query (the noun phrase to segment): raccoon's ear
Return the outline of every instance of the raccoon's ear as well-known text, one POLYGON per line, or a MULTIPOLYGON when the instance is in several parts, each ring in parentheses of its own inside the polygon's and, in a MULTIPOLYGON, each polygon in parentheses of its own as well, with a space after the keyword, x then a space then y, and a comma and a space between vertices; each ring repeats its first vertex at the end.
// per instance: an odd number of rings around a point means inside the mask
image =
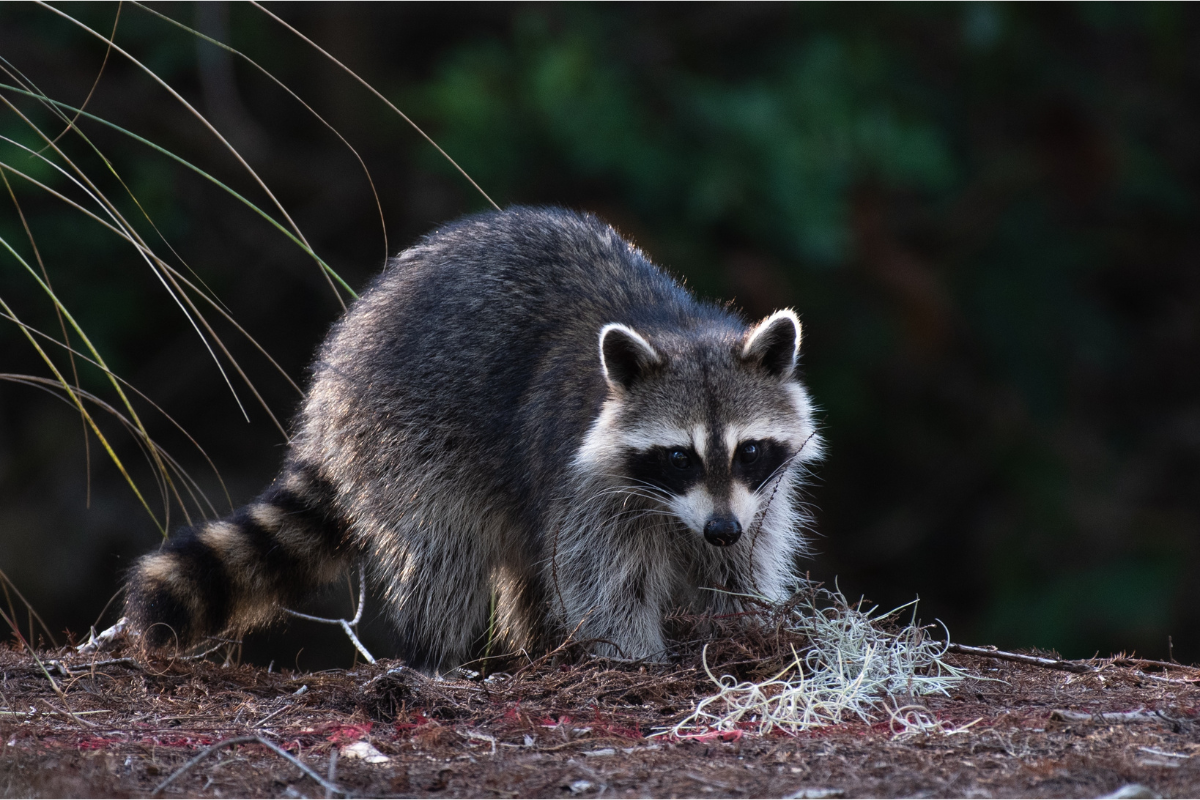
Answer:
POLYGON ((609 323, 601 329, 599 337, 601 364, 606 378, 611 387, 622 390, 628 389, 651 370, 662 363, 662 358, 646 340, 630 327, 616 323, 609 323))
POLYGON ((783 379, 790 378, 795 369, 801 338, 801 325, 795 313, 788 308, 776 312, 756 325, 747 332, 742 352, 742 359, 747 362, 764 368, 770 374, 783 379))

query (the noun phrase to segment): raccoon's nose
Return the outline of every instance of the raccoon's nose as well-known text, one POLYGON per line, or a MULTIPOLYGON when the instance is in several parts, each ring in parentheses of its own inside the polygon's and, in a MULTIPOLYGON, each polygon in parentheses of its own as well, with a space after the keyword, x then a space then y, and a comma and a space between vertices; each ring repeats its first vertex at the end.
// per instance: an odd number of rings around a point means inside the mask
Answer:
POLYGON ((733 544, 739 539, 742 532, 741 526, 737 519, 731 515, 722 515, 710 518, 706 523, 704 529, 704 537, 709 544, 716 546, 728 546, 733 544))

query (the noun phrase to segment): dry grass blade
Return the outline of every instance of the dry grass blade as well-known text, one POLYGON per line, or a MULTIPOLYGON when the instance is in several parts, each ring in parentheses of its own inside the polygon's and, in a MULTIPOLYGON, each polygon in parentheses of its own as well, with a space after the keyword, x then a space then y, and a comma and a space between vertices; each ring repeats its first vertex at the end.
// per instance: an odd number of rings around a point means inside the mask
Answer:
MULTIPOLYGON (((97 368, 119 382, 148 404, 183 435, 191 443, 213 471, 228 504, 232 509, 232 500, 215 464, 203 448, 180 423, 146 395, 127 381, 117 376, 89 357, 46 334, 5 313, 0 312, 0 318, 9 321, 21 328, 30 336, 38 337, 66 350, 75 357, 97 368)), ((156 468, 164 463, 174 468, 175 473, 186 480, 188 491, 196 490, 205 505, 214 516, 220 515, 213 504, 199 487, 198 483, 184 472, 164 449, 143 433, 142 429, 109 404, 90 393, 76 390, 79 395, 98 405, 118 418, 143 449, 151 449, 158 453, 161 460, 154 460, 152 466, 156 468)), ((50 382, 46 379, 33 376, 2 373, 0 379, 23 383, 45 389, 50 382)), ((176 500, 182 505, 182 499, 172 483, 176 500)), ((183 507, 185 518, 188 511, 183 507)))
MULTIPOLYGON (((56 295, 46 280, 43 280, 7 242, 3 241, 4 245, 10 252, 25 268, 33 277, 43 291, 47 294, 54 304, 57 312, 68 321, 92 354, 94 358, 104 369, 109 376, 110 382, 121 399, 130 417, 137 425, 146 439, 150 438, 136 411, 122 389, 120 383, 113 378, 111 372, 104 363, 103 359, 86 334, 56 295)), ((89 180, 86 174, 81 170, 25 115, 20 112, 7 97, 0 96, 0 99, 40 137, 78 174, 87 187, 83 187, 79 181, 75 181, 90 197, 101 205, 117 225, 127 232, 131 238, 137 237, 136 232, 120 214, 115 205, 108 201, 93 182, 89 180)), ((181 301, 164 278, 162 273, 155 268, 154 262, 144 256, 150 250, 138 237, 140 245, 139 252, 147 262, 155 276, 159 278, 177 304, 181 301)), ((171 479, 166 468, 162 463, 156 464, 157 472, 167 484, 171 484, 171 479)), ((165 537, 169 523, 169 505, 165 510, 167 521, 160 523, 155 516, 155 523, 165 537)), ((102 443, 110 456, 121 470, 124 471, 113 451, 102 438, 102 443)), ((130 480, 131 485, 148 512, 151 511, 136 487, 130 480)), ((69 388, 63 380, 57 369, 51 364, 50 366, 65 388, 69 388)), ((191 315, 180 305, 189 320, 199 333, 199 329, 191 315)), ((34 342, 35 347, 43 358, 49 364, 48 358, 34 342)), ((223 370, 221 369, 222 374, 225 378, 227 384, 232 392, 233 388, 223 370)), ((212 351, 207 340, 200 334, 211 355, 212 351)), ((15 205, 17 202, 16 197, 9 189, 15 205)), ((89 425, 95 430, 94 422, 87 421, 89 425)), ((111 168, 111 163, 105 158, 105 162, 111 168)), ((6 307, 5 309, 12 316, 11 310, 6 307)), ((7 175, 4 180, 7 186, 7 175)), ((97 154, 102 157, 97 148, 97 154)), ((1 170, 7 169, 7 164, 1 170)), ((13 73, 6 68, 6 72, 13 73)), ((217 361, 219 370, 221 365, 217 361)), ((25 335, 29 337, 28 330, 25 335)), ((236 391, 234 395, 236 400, 236 391)))
MULTIPOLYGON (((8 593, 10 589, 25 606, 30 616, 38 622, 53 647, 57 649, 58 645, 54 636, 42 618, 13 582, 4 571, 0 569, 0 582, 3 586, 5 595, 9 602, 9 612, 15 614, 8 593)), ((34 632, 31 627, 30 638, 34 638, 34 632)))
MULTIPOLYGON (((144 72, 190 112, 202 125, 210 131, 231 154, 267 196, 309 252, 313 252, 299 227, 290 216, 286 209, 258 174, 245 160, 233 145, 213 126, 211 122, 169 84, 143 63, 121 47, 113 44, 115 50, 144 72)), ((38 5, 65 19, 95 37, 108 41, 104 36, 73 17, 41 0, 35 0, 38 5)), ((323 273, 335 295, 344 308, 345 304, 328 271, 323 266, 323 273)), ((324 265, 318 258, 318 265, 324 265)))
MULTIPOLYGON (((236 359, 193 301, 185 288, 199 295, 242 334, 264 356, 299 394, 303 392, 262 346, 209 294, 201 290, 154 253, 147 244, 79 168, 55 146, 54 150, 86 181, 87 187, 62 169, 24 146, 5 137, 0 138, 40 158, 86 193, 113 221, 112 225, 66 197, 7 164, 0 165, 83 212, 132 244, 179 306, 208 350, 240 408, 241 402, 213 350, 208 337, 199 329, 202 325, 242 379, 283 437, 287 440, 287 432, 236 359)), ((290 232, 251 203, 207 173, 174 154, 105 120, 53 100, 38 92, 16 87, 2 87, 37 99, 66 121, 65 115, 60 109, 74 110, 77 116, 83 116, 111 127, 142 142, 205 177, 258 213, 312 255, 351 295, 355 294, 336 273, 290 232)), ((160 238, 167 242, 124 181, 113 171, 122 186, 160 238)), ((75 128, 80 137, 103 159, 103 154, 79 129, 75 128)), ((22 115, 27 123, 52 146, 47 137, 22 115)), ((8 100, 4 99, 5 104, 16 110, 8 100)), ((112 171, 111 163, 104 159, 112 171)))
MULTIPOLYGON (((167 531, 165 526, 156 516, 143 495, 95 421, 87 411, 78 393, 65 378, 46 352, 28 330, 26 326, 21 325, 22 331, 43 360, 51 370, 58 383, 68 395, 125 479, 140 502, 165 538, 167 531)), ((1 237, 0 243, 28 269, 28 265, 12 247, 1 237)), ((18 319, 9 305, 0 297, 0 309, 12 319, 18 319)), ((82 337, 82 331, 63 307, 63 312, 82 337)), ((144 435, 150 437, 134 414, 133 418, 144 435)), ((89 346, 93 353, 99 360, 97 351, 89 346)))
MULTIPOLYGON (((154 257, 152 251, 148 245, 120 212, 114 203, 110 201, 92 180, 25 115, 20 112, 6 97, 0 97, 3 102, 18 116, 63 159, 87 186, 85 187, 78 181, 72 181, 89 195, 121 229, 132 243, 135 239, 137 251, 186 317, 208 351, 248 422, 249 418, 228 376, 213 350, 210 342, 201 330, 194 313, 198 313, 193 304, 185 296, 181 301, 179 286, 171 279, 170 275, 157 268, 156 263, 161 263, 161 259, 154 257)), ((149 218, 135 196, 116 171, 111 162, 78 128, 73 126, 73 130, 96 152, 132 199, 144 216, 149 218)), ((43 94, 27 92, 38 99, 62 118, 66 117, 43 94)), ((211 332, 211 328, 200 314, 201 323, 211 332)), ((39 281, 45 291, 51 292, 47 283, 39 281)), ((4 169, 10 169, 6 164, 4 169)), ((130 408, 131 416, 134 411, 130 408)))
POLYGON ((0 617, 9 625, 10 629, 29 653, 44 676, 49 682, 53 690, 63 704, 63 713, 82 725, 91 728, 96 728, 95 724, 76 716, 71 710, 65 694, 51 675, 31 644, 21 633, 15 621, 8 616, 4 611, 0 609, 0 617))
MULTIPOLYGON (((19 217, 29 243, 47 286, 51 286, 50 276, 24 212, 8 180, 6 172, 0 167, 0 177, 3 181, 19 217)), ((85 506, 90 507, 91 492, 90 467, 91 460, 87 421, 81 417, 84 438, 86 483, 85 506)), ((64 343, 69 345, 70 339, 65 321, 60 310, 55 306, 55 312, 64 343)), ((79 374, 74 355, 68 353, 72 375, 76 388, 80 387, 79 374)), ((53 142, 46 146, 52 146, 53 142)))
POLYGON ((416 123, 364 79, 335 57, 299 31, 256 1, 251 0, 251 4, 293 33, 347 73, 396 113, 442 155, 487 201, 497 211, 502 210, 464 169, 416 123))
MULTIPOLYGON (((64 171, 56 165, 49 164, 55 169, 65 176, 81 189, 94 201, 102 207, 106 214, 112 218, 115 225, 100 219, 60 194, 34 181, 35 184, 57 196, 65 200, 91 217, 99 221, 135 246, 139 253, 167 288, 169 293, 174 297, 177 303, 181 303, 180 307, 196 329, 199 334, 199 328, 195 326, 197 318, 215 341, 229 360, 263 407, 283 436, 286 438, 286 431, 262 398, 253 384, 216 333, 212 328, 188 295, 180 285, 182 283, 189 289, 201 295, 208 302, 235 325, 252 343, 261 352, 265 352, 257 342, 245 332, 243 328, 234 321, 230 319, 229 315, 225 312, 215 300, 199 290, 184 278, 176 271, 156 256, 134 231, 131 225, 120 216, 113 204, 104 199, 102 195, 92 182, 88 180, 85 174, 76 166, 54 145, 53 141, 48 139, 44 134, 29 122, 30 121, 18 112, 17 112, 47 143, 47 147, 52 147, 80 176, 88 185, 86 186, 78 180, 64 171), (183 308, 183 304, 187 304, 187 308, 183 308)), ((43 287, 55 302, 55 311, 60 314, 60 319, 64 314, 61 303, 57 302, 57 298, 53 296, 53 292, 49 285, 48 275, 43 277, 42 283, 43 287)), ((176 495, 178 500, 178 491, 171 484, 171 479, 163 464, 156 464, 157 470, 157 474, 161 475, 163 482, 167 484, 176 495)), ((55 104, 43 95, 35 92, 29 92, 21 90, 17 90, 35 97, 45 103, 62 116, 57 110, 59 104, 55 104)), ((125 403, 131 417, 140 428, 141 422, 136 413, 122 394, 125 403)), ((94 353, 97 357, 92 361, 99 364, 111 380, 115 377, 104 365, 98 354, 94 353)), ((74 368, 74 351, 67 344, 67 340, 64 333, 64 343, 74 368)), ((6 165, 4 165, 5 175, 5 181, 7 184, 7 171, 12 171, 16 174, 20 174, 28 179, 28 177, 6 165)), ((18 147, 25 150, 38 157, 39 155, 21 145, 6 138, 6 140, 18 147)), ((157 457, 157 451, 154 447, 150 449, 152 459, 157 457)), ((31 237, 31 244, 34 246, 35 254, 40 255, 37 251, 36 244, 31 237)), ((80 135, 90 146, 91 142, 80 131, 80 135)), ((208 341, 202 332, 201 337, 205 344, 208 348, 208 341)), ((114 381, 114 385, 118 392, 121 393, 120 386, 114 381)), ((142 432, 143 438, 148 439, 148 435, 143 428, 142 432)), ((274 366, 278 369, 278 365, 267 355, 268 358, 274 366)), ((5 99, 6 104, 15 111, 17 110, 5 99)), ((86 113, 81 110, 76 110, 77 116, 86 113)), ((87 337, 80 332, 81 337, 87 344, 87 337)), ((159 525, 160 529, 165 531, 167 524, 159 525)), ((299 388, 288 378, 294 388, 299 388)), ((147 220, 153 225, 153 221, 147 216, 147 220)), ((136 204, 138 200, 130 194, 136 204)), ((111 163, 104 159, 109 165, 111 170, 111 163)), ((97 149, 97 154, 104 158, 97 149)), ((13 196, 14 204, 16 201, 15 194, 13 196)), ((74 121, 63 119, 69 123, 74 121)), ((218 360, 217 365, 220 370, 220 364, 218 360)), ((74 382, 78 386, 78 379, 74 382)), ((10 72, 11 75, 13 70, 5 70, 10 72)), ((209 347, 210 353, 212 352, 211 347, 209 347)), ((231 384, 229 389, 233 390, 231 384)), ((43 157, 42 161, 47 161, 43 157)), ((129 187, 125 187, 127 192, 129 187)), ((145 216, 144 209, 142 214, 145 216)), ((228 377, 226 381, 228 386, 228 377)), ((236 391, 234 395, 236 400, 236 391)), ((138 204, 139 209, 142 207, 138 204)), ((87 421, 85 417, 85 425, 87 421)), ((96 149, 93 144, 93 149, 96 149)))
MULTIPOLYGON (((179 474, 178 464, 164 462, 165 454, 151 440, 149 434, 118 380, 54 291, 47 266, 43 261, 32 230, 26 224, 25 229, 40 276, 6 240, 0 242, 37 281, 41 289, 51 300, 62 329, 61 338, 47 336, 23 323, 11 307, 3 305, 4 316, 19 326, 50 370, 54 379, 79 412, 84 425, 85 449, 90 445, 90 433, 94 433, 164 537, 169 529, 172 503, 166 498, 172 494, 190 522, 187 508, 173 474, 179 474), (78 370, 75 362, 78 352, 71 346, 72 332, 92 355, 87 360, 99 367, 109 379, 125 407, 125 415, 118 415, 124 424, 129 421, 138 429, 135 437, 154 463, 154 474, 164 498, 164 516, 161 520, 151 509, 146 499, 80 400, 101 403, 96 397, 82 398, 78 370), (70 362, 70 382, 35 340, 34 333, 55 342, 64 349, 70 362)), ((7 164, 0 163, 0 172, 6 184, 8 172, 20 175, 42 189, 65 201, 105 226, 130 243, 179 307, 202 341, 240 407, 242 403, 216 352, 218 348, 246 384, 285 439, 287 432, 241 366, 193 300, 193 294, 198 294, 242 333, 278 370, 278 365, 253 338, 224 310, 216 299, 188 280, 155 253, 130 222, 81 167, 57 145, 65 132, 74 132, 100 159, 102 169, 114 177, 165 246, 175 252, 129 187, 117 172, 113 161, 105 156, 77 125, 80 119, 98 119, 81 108, 74 108, 51 99, 6 59, 0 58, 0 67, 19 86, 5 86, 9 92, 18 92, 37 101, 64 124, 63 131, 46 133, 6 97, 0 95, 0 100, 43 141, 42 151, 36 151, 5 136, 4 141, 33 155, 65 177, 99 208, 98 216, 62 194, 40 183, 7 164), (45 151, 61 160, 66 170, 44 156, 45 151)), ((88 95, 90 99, 111 56, 116 52, 134 64, 178 101, 218 139, 264 192, 278 210, 286 226, 269 220, 317 261, 331 285, 334 278, 351 295, 355 294, 336 273, 318 257, 286 210, 264 182, 230 143, 191 105, 165 81, 129 52, 115 43, 115 34, 121 17, 119 9, 110 34, 102 35, 66 11, 41 2, 41 7, 105 42, 104 61, 88 95)), ((99 121, 155 148, 214 182, 268 219, 262 211, 192 164, 104 120, 99 121)), ((12 187, 6 186, 22 222, 25 218, 12 187)), ((193 488, 194 482, 184 481, 193 502, 197 501, 193 488)), ((299 393, 299 388, 283 371, 279 370, 299 393)), ((283 85, 286 91, 302 103, 295 93, 283 85)), ((333 129, 325 120, 316 115, 328 128, 333 129)), ((363 159, 351 148, 361 165, 363 159)), ((368 172, 373 194, 377 195, 368 172)), ((213 40, 215 45, 231 49, 213 40)), ((382 211, 376 195, 376 206, 382 211)))
MULTIPOLYGON (((108 120, 51 98, 40 92, 0 83, 0 88, 36 99, 57 109, 76 112, 85 118, 117 131, 169 158, 204 178, 253 211, 299 247, 309 256, 352 297, 358 296, 338 273, 293 232, 248 199, 209 173, 171 151, 108 120)), ((87 142, 87 137, 83 135, 79 128, 75 127, 75 131, 87 142)), ((64 121, 67 116, 59 114, 64 121)), ((4 70, 12 75, 11 69, 4 70)))
MULTIPOLYGON (((0 308, 4 313, 0 315, 18 325, 44 362, 49 366, 56 380, 52 382, 30 376, 18 376, 6 375, 5 379, 36 385, 55 383, 64 390, 87 424, 95 434, 146 510, 164 535, 169 517, 169 504, 165 501, 168 486, 182 507, 182 501, 161 457, 162 451, 153 441, 122 390, 120 393, 130 414, 129 420, 112 407, 73 386, 64 377, 34 336, 36 330, 19 320, 9 305, 0 297, 0 308), (164 523, 160 523, 121 461, 95 421, 83 406, 80 398, 86 398, 97 403, 115 415, 130 428, 139 444, 145 443, 149 446, 143 450, 149 453, 156 474, 162 481, 166 515, 164 523)), ((100 359, 94 348, 90 348, 97 358, 94 362, 110 379, 120 392, 120 386, 114 375, 100 359)), ((51 292, 52 299, 56 300, 56 306, 71 322, 85 342, 90 345, 86 337, 51 292)), ((0 243, 24 265, 30 268, 4 239, 0 238, 0 243)), ((41 333, 36 333, 67 349, 69 353, 79 355, 69 346, 41 333)))
POLYGON ((384 260, 390 255, 387 236, 386 219, 382 209, 382 205, 371 174, 360 154, 338 130, 289 87, 263 66, 240 51, 155 10, 139 2, 133 2, 134 6, 171 24, 208 43, 238 57, 255 68, 304 107, 307 111, 340 140, 358 161, 369 184, 380 218, 384 247, 384 260))
POLYGON ((118 1, 112 30, 108 38, 108 42, 103 59, 88 93, 80 105, 80 110, 73 119, 69 121, 63 129, 41 152, 57 143, 62 137, 72 130, 79 119, 79 115, 91 100, 98 86, 108 64, 120 19, 123 3, 118 1))
MULTIPOLYGON (((7 163, 0 162, 0 170, 10 172, 74 208, 132 245, 144 259, 152 260, 157 266, 170 276, 172 285, 179 290, 185 301, 213 336, 261 404, 261 398, 234 358, 228 352, 221 341, 181 287, 185 287, 204 300, 255 347, 298 394, 303 395, 303 391, 254 337, 249 334, 241 324, 236 321, 216 298, 193 283, 147 247, 144 243, 121 227, 102 218, 61 193, 7 163)), ((39 158, 80 188, 97 204, 104 205, 95 195, 59 166, 50 162, 23 145, 1 135, 0 141, 5 141, 39 158)), ((263 403, 264 408, 278 427, 283 430, 269 408, 263 403)), ((167 151, 157 148, 165 154, 177 160, 183 161, 167 151)), ((91 120, 104 121, 87 114, 91 120)), ((46 99, 50 103, 57 106, 62 104, 46 99)), ((247 202, 243 197, 237 196, 242 202, 247 202)), ((13 88, 1 84, 0 88, 13 88)), ((212 179, 204 173, 199 173, 212 179)), ((181 263, 187 264, 180 258, 181 263)), ((113 125, 118 130, 123 130, 113 125)), ((220 186, 225 187, 214 180, 220 186)))
MULTIPOLYGON (((87 391, 75 389, 74 393, 77 397, 88 401, 109 414, 124 426, 141 450, 152 469, 161 463, 172 471, 183 485, 195 507, 203 514, 202 502, 213 516, 220 516, 198 484, 167 451, 151 439, 143 438, 139 429, 115 407, 87 391)), ((63 388, 59 382, 37 376, 6 373, 0 373, 0 380, 24 385, 46 391, 69 405, 73 405, 71 398, 60 395, 54 390, 63 388)), ((193 524, 192 519, 174 481, 168 484, 159 479, 158 483, 164 504, 169 502, 168 491, 172 491, 174 499, 181 509, 188 524, 193 524)))

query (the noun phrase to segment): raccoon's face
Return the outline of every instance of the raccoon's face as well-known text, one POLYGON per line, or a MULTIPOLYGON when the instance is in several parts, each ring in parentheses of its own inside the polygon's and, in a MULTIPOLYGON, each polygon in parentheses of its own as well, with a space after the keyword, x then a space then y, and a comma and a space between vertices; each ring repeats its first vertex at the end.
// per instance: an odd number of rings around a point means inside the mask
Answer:
POLYGON ((640 333, 625 325, 609 324, 600 331, 600 359, 610 394, 579 450, 577 462, 584 470, 601 472, 632 495, 653 499, 713 546, 730 546, 762 520, 777 492, 787 493, 800 463, 819 457, 821 444, 813 429, 811 402, 795 374, 801 327, 794 313, 785 309, 744 332, 724 327, 640 333))

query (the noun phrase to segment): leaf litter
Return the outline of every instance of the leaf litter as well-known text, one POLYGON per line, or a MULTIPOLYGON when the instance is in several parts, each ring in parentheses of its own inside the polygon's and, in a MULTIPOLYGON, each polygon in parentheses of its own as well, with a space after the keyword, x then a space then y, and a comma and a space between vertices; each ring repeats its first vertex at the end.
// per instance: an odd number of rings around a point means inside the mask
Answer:
POLYGON ((389 658, 351 669, 304 673, 236 663, 235 643, 202 659, 155 658, 118 636, 115 651, 80 653, 69 647, 39 651, 39 659, 55 674, 61 697, 23 645, 0 647, 0 795, 9 796, 386 796, 798 796, 1097 796, 1136 789, 1146 796, 1200 795, 1200 669, 1119 657, 1078 662, 1079 673, 951 650, 905 608, 884 614, 847 603, 838 593, 812 589, 778 608, 758 607, 735 618, 669 617, 675 648, 667 664, 588 657, 587 642, 568 642, 541 658, 495 658, 438 678, 423 675, 389 658))

